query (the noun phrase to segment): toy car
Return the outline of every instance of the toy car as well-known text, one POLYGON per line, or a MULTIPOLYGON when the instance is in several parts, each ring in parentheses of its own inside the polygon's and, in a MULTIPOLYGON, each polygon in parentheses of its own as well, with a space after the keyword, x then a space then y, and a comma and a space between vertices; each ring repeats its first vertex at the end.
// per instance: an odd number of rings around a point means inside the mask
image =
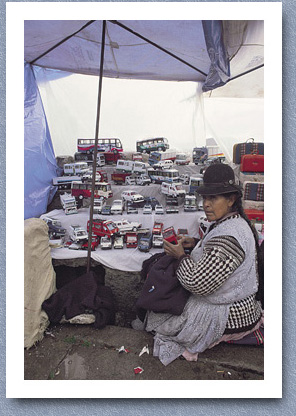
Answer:
POLYGON ((178 206, 178 198, 176 197, 172 197, 174 196, 167 195, 166 198, 166 205, 169 205, 178 206))
POLYGON ((151 209, 154 210, 156 205, 159 205, 160 204, 158 200, 154 197, 146 197, 144 198, 145 204, 145 205, 149 205, 153 208, 151 209))
POLYGON ((138 214, 138 209, 131 204, 129 202, 127 205, 127 214, 138 214))
POLYGON ((123 237, 124 236, 116 236, 114 240, 113 248, 116 249, 123 249, 124 242, 123 237))
POLYGON ((163 205, 156 205, 155 208, 155 214, 159 215, 163 215, 164 214, 164 210, 162 206, 163 205))
POLYGON ((152 245, 152 236, 150 232, 148 233, 142 234, 139 239, 138 245, 138 249, 143 252, 147 252, 151 249, 152 245))
POLYGON ((121 214, 122 216, 123 210, 123 201, 121 200, 114 200, 111 207, 111 214, 117 215, 115 214, 121 214))
MULTIPOLYGON (((93 234, 92 236, 91 247, 91 251, 95 251, 96 247, 98 247, 100 240, 101 239, 97 236, 93 234)), ((88 250, 88 241, 87 241, 81 245, 81 249, 84 250, 88 250)))
POLYGON ((70 228, 69 235, 72 241, 73 241, 76 243, 78 243, 88 239, 88 235, 85 229, 82 227, 78 225, 71 225, 70 228))
POLYGON ((129 248, 136 248, 138 244, 138 237, 136 233, 127 233, 126 236, 126 247, 129 248))
POLYGON ((187 229, 179 228, 177 232, 178 235, 184 236, 188 236, 188 231, 187 229))
POLYGON ((152 247, 155 248, 162 248, 163 246, 163 235, 155 234, 154 234, 152 238, 152 247))
POLYGON ((153 236, 154 234, 158 234, 158 235, 162 234, 163 227, 163 223, 158 221, 155 221, 153 227, 152 232, 153 236))
POLYGON ((104 250, 109 249, 113 248, 112 247, 112 243, 111 238, 107 237, 108 236, 103 236, 102 238, 101 236, 100 247, 100 248, 104 250))
POLYGON ((101 213, 103 215, 111 215, 111 207, 110 205, 106 205, 102 208, 101 213))
POLYGON ((174 206, 170 206, 166 207, 166 213, 169 214, 175 213, 179 213, 179 208, 174 206))
POLYGON ((152 214, 152 206, 147 204, 145 206, 144 204, 143 210, 143 214, 152 214))
POLYGON ((113 221, 113 222, 118 229, 118 231, 119 233, 131 231, 135 231, 141 227, 141 223, 135 221, 131 222, 126 219, 121 219, 123 220, 117 220, 113 221))
POLYGON ((66 232, 65 228, 63 228, 61 222, 57 220, 53 219, 49 217, 44 217, 43 219, 46 223, 48 226, 48 230, 49 238, 52 239, 57 238, 64 237, 66 232))
POLYGON ((163 232, 163 239, 173 244, 178 244, 178 240, 173 226, 166 228, 163 232))

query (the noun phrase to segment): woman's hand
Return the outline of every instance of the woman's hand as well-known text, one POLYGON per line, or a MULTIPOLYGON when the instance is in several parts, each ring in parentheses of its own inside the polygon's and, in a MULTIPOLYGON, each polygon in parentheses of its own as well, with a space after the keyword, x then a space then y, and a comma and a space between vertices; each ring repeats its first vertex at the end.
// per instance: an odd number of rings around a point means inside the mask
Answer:
POLYGON ((192 248, 194 247, 196 242, 194 238, 193 237, 185 236, 177 236, 178 240, 181 241, 184 248, 192 248))
POLYGON ((179 239, 179 240, 177 245, 167 242, 169 241, 164 240, 164 250, 166 254, 178 259, 183 255, 185 254, 183 246, 182 241, 183 238, 179 239))

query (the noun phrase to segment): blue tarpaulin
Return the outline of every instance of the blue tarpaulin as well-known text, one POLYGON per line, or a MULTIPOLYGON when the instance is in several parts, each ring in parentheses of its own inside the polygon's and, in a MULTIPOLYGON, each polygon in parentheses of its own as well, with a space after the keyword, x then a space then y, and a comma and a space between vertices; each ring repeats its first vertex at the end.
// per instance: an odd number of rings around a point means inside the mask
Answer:
POLYGON ((25 63, 24 74, 24 162, 24 218, 38 217, 46 211, 47 206, 51 201, 56 191, 55 187, 52 184, 52 179, 61 173, 56 162, 53 148, 44 110, 39 92, 31 65, 25 63))

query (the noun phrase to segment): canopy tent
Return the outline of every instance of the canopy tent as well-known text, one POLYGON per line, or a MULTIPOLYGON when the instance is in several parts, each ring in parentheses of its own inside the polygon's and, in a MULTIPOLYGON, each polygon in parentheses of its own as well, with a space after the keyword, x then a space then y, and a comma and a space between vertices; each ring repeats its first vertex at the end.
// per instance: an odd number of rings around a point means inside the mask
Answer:
MULTIPOLYGON (((263 21, 200 21, 196 20, 142 21, 47 21, 27 20, 24 26, 24 44, 25 70, 29 71, 30 65, 81 74, 100 75, 100 91, 102 77, 145 80, 194 81, 202 84, 202 91, 210 96, 263 97, 263 21)), ((48 203, 52 194, 52 170, 48 168, 46 184, 36 176, 36 164, 27 162, 25 166, 25 194, 25 217, 40 216, 44 211, 45 194, 48 203)), ((48 147, 52 153, 52 148, 42 145, 51 141, 47 132, 41 133, 36 137, 30 128, 41 120, 31 119, 28 112, 25 121, 25 157, 29 154, 32 137, 41 143, 38 163, 48 159, 48 147)), ((100 99, 99 92, 96 139, 98 134, 100 99)), ((29 80, 34 83, 33 77, 25 77, 25 81, 29 80)), ((40 124, 47 124, 43 119, 40 124)))
MULTIPOLYGON (((107 21, 103 77, 154 80, 187 81, 203 82, 205 92, 228 83, 237 87, 231 87, 233 96, 263 97, 263 37, 264 21, 200 21, 196 20, 144 21, 107 21), (234 82, 239 77, 243 82, 234 82), (246 86, 245 78, 249 79, 246 86)), ((89 75, 99 75, 101 46, 102 21, 25 21, 24 31, 25 46, 24 51, 25 61, 38 66, 89 75)), ((218 94, 229 95, 228 88, 218 94)))

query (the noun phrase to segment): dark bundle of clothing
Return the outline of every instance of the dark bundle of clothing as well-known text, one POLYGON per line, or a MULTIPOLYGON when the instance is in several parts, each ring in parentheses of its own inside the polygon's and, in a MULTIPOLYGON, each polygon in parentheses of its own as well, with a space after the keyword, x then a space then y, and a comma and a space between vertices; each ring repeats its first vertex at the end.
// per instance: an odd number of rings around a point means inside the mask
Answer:
POLYGON ((42 309, 46 312, 51 323, 59 323, 64 315, 67 320, 79 315, 86 313, 91 313, 95 315, 95 321, 94 326, 97 328, 102 328, 109 324, 114 324, 115 314, 115 309, 113 295, 111 288, 100 284, 97 277, 93 271, 90 272, 83 275, 66 284, 58 290, 46 300, 42 303, 42 309))
POLYGON ((176 275, 176 271, 178 266, 178 260, 163 253, 158 253, 143 262, 142 266, 141 275, 145 280, 142 291, 136 303, 136 311, 139 318, 143 321, 147 310, 159 313, 169 313, 175 315, 179 315, 182 313, 186 303, 190 294, 180 283, 176 275))

